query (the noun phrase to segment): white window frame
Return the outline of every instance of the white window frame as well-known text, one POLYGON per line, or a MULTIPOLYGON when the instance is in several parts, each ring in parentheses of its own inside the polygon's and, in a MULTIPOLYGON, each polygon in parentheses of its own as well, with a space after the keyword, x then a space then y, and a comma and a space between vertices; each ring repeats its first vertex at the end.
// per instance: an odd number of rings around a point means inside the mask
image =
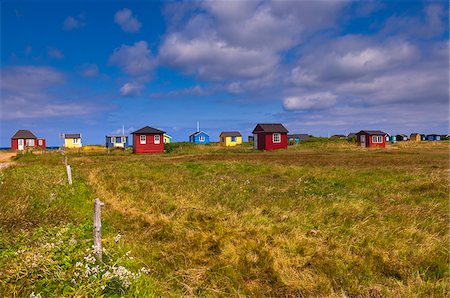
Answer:
POLYGON ((78 144, 78 138, 73 138, 72 140, 73 144, 78 144))
POLYGON ((35 145, 35 140, 33 139, 26 139, 26 146, 29 147, 34 147, 35 145))
POLYGON ((205 142, 205 136, 201 136, 203 135, 199 136, 199 142, 205 142))
POLYGON ((42 146, 43 145, 43 141, 44 140, 40 139, 38 141, 38 146, 42 146))
POLYGON ((146 144, 146 135, 140 135, 140 144, 146 144))
POLYGON ((372 136, 372 143, 374 143, 378 144, 383 143, 383 137, 381 136, 372 136))
POLYGON ((112 144, 116 143, 115 142, 115 137, 111 137, 110 139, 112 144))
POLYGON ((126 141, 126 137, 121 137, 122 144, 123 143, 127 142, 126 141))
POLYGON ((281 143, 281 133, 273 133, 272 135, 273 139, 273 143, 281 143), (276 137, 278 137, 278 140, 276 140, 276 137))
POLYGON ((161 142, 161 136, 159 135, 154 135, 154 144, 160 144, 161 142))

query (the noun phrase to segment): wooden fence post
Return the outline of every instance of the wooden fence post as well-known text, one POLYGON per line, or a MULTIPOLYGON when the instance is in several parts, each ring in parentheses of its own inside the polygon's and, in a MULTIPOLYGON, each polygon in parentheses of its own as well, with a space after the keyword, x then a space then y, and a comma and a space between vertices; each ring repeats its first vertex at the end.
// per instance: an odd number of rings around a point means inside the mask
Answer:
POLYGON ((67 165, 66 168, 67 172, 68 180, 69 185, 72 185, 72 176, 71 169, 70 165, 67 165))
POLYGON ((66 155, 64 159, 65 166, 69 165, 68 164, 68 158, 66 155))
POLYGON ((94 210, 93 227, 94 249, 94 254, 96 254, 99 261, 102 261, 102 253, 101 232, 101 207, 103 204, 97 197, 94 201, 94 210))

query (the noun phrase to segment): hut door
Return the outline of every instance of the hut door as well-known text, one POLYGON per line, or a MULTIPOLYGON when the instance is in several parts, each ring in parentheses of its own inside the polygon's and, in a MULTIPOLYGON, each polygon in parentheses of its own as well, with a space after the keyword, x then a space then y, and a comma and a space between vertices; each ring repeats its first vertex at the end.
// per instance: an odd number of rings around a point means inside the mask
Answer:
POLYGON ((24 150, 24 139, 18 139, 18 150, 24 150))
POLYGON ((365 135, 361 135, 360 138, 361 147, 366 147, 366 137, 365 135))
POLYGON ((256 134, 254 134, 254 146, 253 144, 254 149, 258 149, 258 135, 256 134))

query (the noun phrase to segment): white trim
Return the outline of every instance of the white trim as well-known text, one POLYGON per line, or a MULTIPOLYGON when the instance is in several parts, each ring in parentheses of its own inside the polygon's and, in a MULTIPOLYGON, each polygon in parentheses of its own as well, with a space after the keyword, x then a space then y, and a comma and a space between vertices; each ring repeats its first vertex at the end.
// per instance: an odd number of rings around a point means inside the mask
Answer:
POLYGON ((272 134, 273 142, 274 143, 281 143, 281 133, 274 133, 272 134), (278 138, 278 140, 276 140, 276 135, 278 138))
POLYGON ((73 144, 78 144, 78 138, 73 138, 72 141, 73 144))
POLYGON ((42 139, 38 139, 38 146, 42 146, 43 144, 43 140, 42 139))
POLYGON ((146 135, 140 135, 140 144, 146 144, 146 135))
POLYGON ((383 136, 372 136, 372 143, 380 144, 383 143, 383 136))
POLYGON ((160 144, 160 135, 154 135, 154 144, 160 144))
POLYGON ((205 142, 205 136, 201 135, 203 136, 199 136, 199 142, 205 142))

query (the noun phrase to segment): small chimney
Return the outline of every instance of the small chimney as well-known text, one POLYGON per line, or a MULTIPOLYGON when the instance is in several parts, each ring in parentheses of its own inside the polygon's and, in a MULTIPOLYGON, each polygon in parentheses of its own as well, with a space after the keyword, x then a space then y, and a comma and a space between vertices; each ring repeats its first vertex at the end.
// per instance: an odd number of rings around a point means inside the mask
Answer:
POLYGON ((201 131, 200 130, 199 121, 197 121, 197 132, 201 131))

